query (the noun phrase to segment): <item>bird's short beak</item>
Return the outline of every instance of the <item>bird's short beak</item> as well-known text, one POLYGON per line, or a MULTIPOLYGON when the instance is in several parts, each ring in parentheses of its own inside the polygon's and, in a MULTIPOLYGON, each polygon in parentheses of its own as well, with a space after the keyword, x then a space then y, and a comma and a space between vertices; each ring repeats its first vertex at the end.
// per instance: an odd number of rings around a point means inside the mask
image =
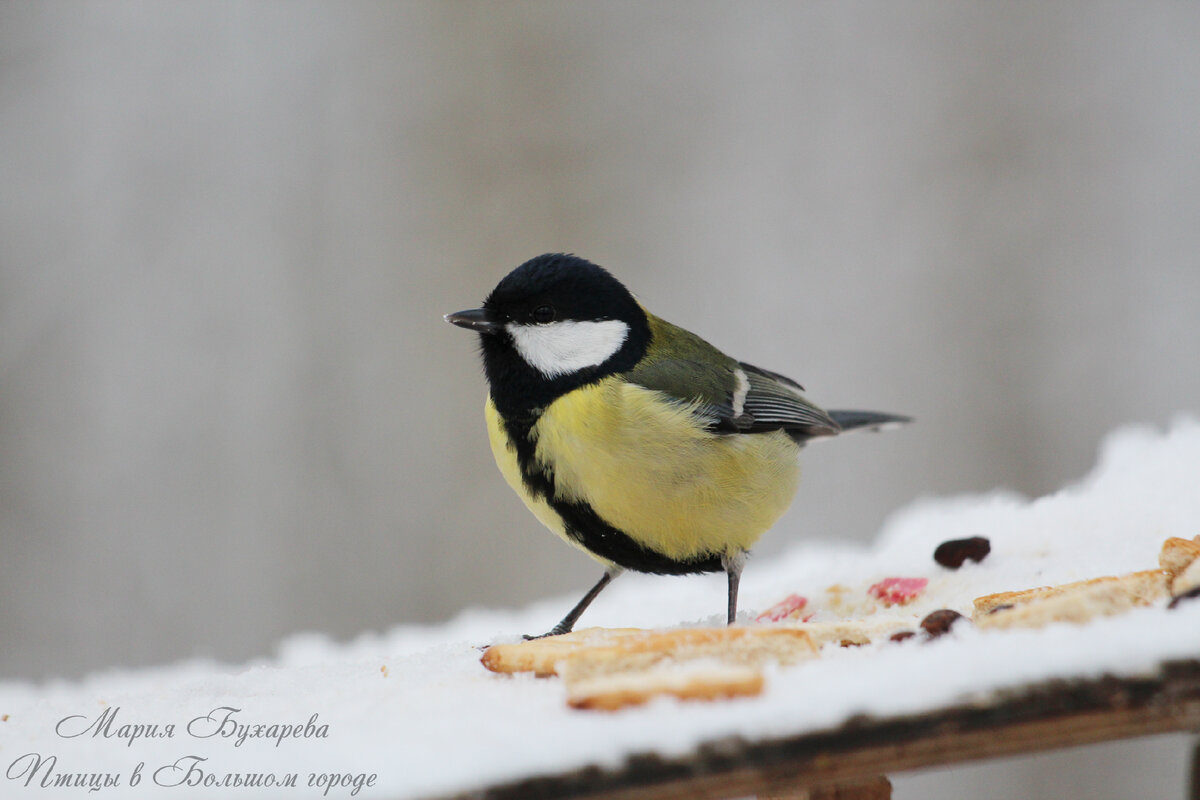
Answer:
POLYGON ((444 319, 449 323, 484 334, 495 334, 503 329, 503 325, 489 310, 480 308, 462 311, 444 315, 444 319))

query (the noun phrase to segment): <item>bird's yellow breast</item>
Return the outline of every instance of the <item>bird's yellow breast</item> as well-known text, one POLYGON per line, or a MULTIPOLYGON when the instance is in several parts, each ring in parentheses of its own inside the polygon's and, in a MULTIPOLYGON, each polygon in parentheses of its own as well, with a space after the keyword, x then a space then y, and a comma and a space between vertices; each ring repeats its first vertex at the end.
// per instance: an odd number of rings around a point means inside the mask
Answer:
MULTIPOLYGON (((587 503, 603 519, 644 546, 673 559, 689 559, 705 554, 724 554, 747 549, 787 510, 799 480, 798 446, 783 432, 717 435, 707 431, 691 408, 672 402, 660 393, 611 377, 559 397, 547 407, 530 432, 537 466, 552 476, 555 500, 587 503)), ((520 466, 497 411, 488 400, 488 427, 494 456, 506 479, 545 526, 567 539, 560 519, 545 499, 533 496, 522 483, 520 466)))

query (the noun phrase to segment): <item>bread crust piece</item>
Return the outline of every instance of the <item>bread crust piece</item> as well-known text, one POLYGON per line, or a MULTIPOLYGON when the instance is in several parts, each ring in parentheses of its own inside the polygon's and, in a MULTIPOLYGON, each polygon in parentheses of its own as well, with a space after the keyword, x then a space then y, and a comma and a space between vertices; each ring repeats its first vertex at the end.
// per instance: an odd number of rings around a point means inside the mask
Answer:
POLYGON ((784 622, 781 626, 803 631, 809 634, 815 644, 819 647, 832 643, 844 646, 869 644, 874 641, 885 640, 895 633, 914 628, 919 621, 916 617, 871 617, 864 619, 788 624, 784 622))
POLYGON ((557 674, 557 664, 573 653, 585 648, 609 645, 632 638, 648 635, 651 631, 635 628, 616 628, 610 629, 594 627, 555 636, 551 636, 514 643, 499 644, 488 647, 481 658, 482 665, 493 672, 508 673, 533 672, 541 678, 557 674))
POLYGON ((1200 557, 1190 563, 1187 567, 1174 576, 1171 582, 1171 593, 1172 597, 1178 597, 1194 590, 1200 586, 1200 557))
POLYGON ((1200 535, 1193 540, 1189 540, 1176 537, 1169 538, 1165 541, 1159 557, 1159 565, 1174 579, 1200 558, 1200 535))
POLYGON ((689 700, 759 694, 763 684, 761 668, 768 661, 790 664, 816 656, 817 648, 808 632, 795 627, 751 627, 681 629, 628 638, 616 644, 581 649, 567 657, 559 669, 566 686, 569 705, 578 708, 611 710, 644 702, 659 694, 689 700))
POLYGON ((1098 616, 1113 616, 1139 606, 1148 606, 1166 597, 1168 593, 1168 576, 1163 570, 1149 570, 1118 576, 1107 576, 1057 586, 990 595, 976 599, 973 620, 979 628, 1041 627, 1056 622, 1084 623, 1098 616))
POLYGON ((1147 605, 1166 596, 1166 576, 1162 569, 1133 572, 1119 576, 1106 576, 1053 586, 998 593, 975 598, 973 617, 975 621, 994 612, 1008 611, 1000 606, 1017 606, 1062 595, 1070 595, 1092 587, 1109 585, 1114 593, 1129 595, 1141 599, 1140 605, 1147 605))
POLYGON ((579 709, 614 711, 629 706, 644 704, 657 696, 671 696, 684 700, 713 700, 744 696, 755 696, 761 693, 766 679, 759 668, 742 665, 705 661, 700 663, 679 665, 658 665, 648 669, 620 672, 567 682, 567 702, 571 707, 579 709))
POLYGON ((646 633, 641 636, 629 637, 605 646, 594 646, 581 649, 569 655, 561 666, 560 673, 565 678, 578 678, 652 665, 667 660, 678 662, 711 657, 722 662, 758 666, 772 659, 786 665, 815 656, 817 648, 808 632, 799 627, 754 626, 749 627, 691 628, 646 633))

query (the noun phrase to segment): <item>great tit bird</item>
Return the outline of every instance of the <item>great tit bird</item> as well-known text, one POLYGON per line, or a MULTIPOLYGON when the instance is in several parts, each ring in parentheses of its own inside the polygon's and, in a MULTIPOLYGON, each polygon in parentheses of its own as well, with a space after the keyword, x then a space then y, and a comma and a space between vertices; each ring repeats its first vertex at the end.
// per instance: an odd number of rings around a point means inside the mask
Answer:
POLYGON ((728 576, 727 620, 735 621, 740 576, 747 551, 789 506, 799 481, 798 452, 808 440, 858 428, 876 428, 909 421, 905 416, 859 411, 825 411, 806 399, 796 381, 729 357, 699 337, 651 314, 607 270, 571 254, 545 254, 527 261, 502 279, 479 308, 445 315, 447 322, 479 333, 485 374, 490 389, 484 414, 493 455, 506 481, 543 525, 605 566, 603 577, 546 636, 568 632, 603 588, 624 570, 671 575, 724 571, 728 576))

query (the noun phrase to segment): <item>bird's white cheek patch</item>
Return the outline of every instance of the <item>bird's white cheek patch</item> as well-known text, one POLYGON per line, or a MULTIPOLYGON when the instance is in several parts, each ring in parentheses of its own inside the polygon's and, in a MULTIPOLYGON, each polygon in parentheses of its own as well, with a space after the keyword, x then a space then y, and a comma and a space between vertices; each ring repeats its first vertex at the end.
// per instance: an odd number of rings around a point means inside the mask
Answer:
POLYGON ((539 325, 528 325, 509 323, 506 327, 518 352, 525 361, 549 379, 603 363, 620 349, 628 336, 629 326, 620 320, 586 321, 572 321, 568 320, 539 325))

